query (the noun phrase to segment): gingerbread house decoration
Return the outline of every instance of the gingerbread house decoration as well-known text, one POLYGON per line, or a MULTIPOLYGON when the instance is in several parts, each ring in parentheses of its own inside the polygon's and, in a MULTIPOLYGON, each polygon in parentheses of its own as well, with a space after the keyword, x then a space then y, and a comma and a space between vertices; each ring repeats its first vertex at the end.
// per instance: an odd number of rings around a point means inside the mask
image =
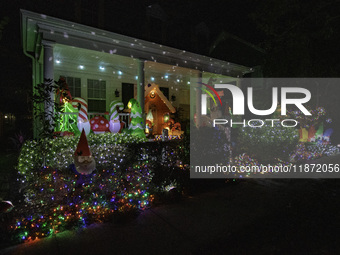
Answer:
POLYGON ((152 116, 152 120, 147 118, 147 123, 151 123, 149 124, 152 125, 152 133, 156 135, 162 134, 162 130, 168 126, 168 121, 170 120, 164 118, 164 116, 169 115, 176 112, 176 109, 172 105, 170 101, 166 98, 160 89, 158 85, 154 84, 148 84, 145 89, 145 113, 153 113, 147 115, 152 116))

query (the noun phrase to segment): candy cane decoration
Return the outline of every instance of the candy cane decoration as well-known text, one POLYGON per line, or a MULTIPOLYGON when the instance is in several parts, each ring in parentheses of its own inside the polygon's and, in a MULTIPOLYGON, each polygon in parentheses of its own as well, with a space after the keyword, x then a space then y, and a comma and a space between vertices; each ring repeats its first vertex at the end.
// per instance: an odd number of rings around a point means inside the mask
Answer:
POLYGON ((121 110, 125 109, 124 108, 124 104, 122 102, 115 100, 110 103, 110 113, 109 111, 110 116, 110 120, 117 120, 119 119, 119 115, 117 109, 118 106, 120 111, 121 110))
POLYGON ((88 117, 87 112, 88 107, 87 103, 84 99, 79 97, 76 97, 72 100, 72 104, 74 108, 77 108, 79 103, 81 106, 81 107, 79 111, 78 119, 79 121, 79 118, 84 121, 88 121, 88 117))
POLYGON ((109 111, 110 117, 110 126, 109 128, 112 133, 117 133, 121 129, 121 125, 119 119, 119 115, 117 110, 117 106, 119 110, 123 110, 124 109, 124 105, 122 102, 115 100, 110 103, 110 113, 109 111))
POLYGON ((77 125, 80 132, 82 132, 82 130, 83 128, 85 132, 87 136, 88 135, 90 131, 90 124, 88 120, 88 116, 87 111, 88 113, 88 107, 87 103, 84 99, 79 97, 75 97, 72 101, 72 105, 74 108, 78 108, 78 104, 80 105, 80 109, 78 115, 78 125, 77 125))

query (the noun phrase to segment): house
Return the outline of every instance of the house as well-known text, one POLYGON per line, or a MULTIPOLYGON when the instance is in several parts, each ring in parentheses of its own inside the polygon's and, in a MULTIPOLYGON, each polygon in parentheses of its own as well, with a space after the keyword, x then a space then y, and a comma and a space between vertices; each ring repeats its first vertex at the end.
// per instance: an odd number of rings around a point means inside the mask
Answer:
POLYGON ((170 113, 174 113, 177 111, 172 104, 160 89, 158 85, 154 84, 149 84, 146 86, 145 109, 148 114, 147 118, 151 123, 154 134, 162 134, 162 130, 165 128, 165 124, 167 120, 169 120, 170 113))
MULTIPOLYGON (((80 97, 86 100, 88 106, 87 110, 89 117, 100 114, 105 115, 109 110, 110 103, 114 100, 119 100, 123 102, 125 107, 131 98, 136 98, 144 112, 144 120, 147 112, 145 106, 145 84, 156 83, 161 91, 168 96, 173 96, 177 99, 171 102, 172 106, 176 108, 180 107, 185 109, 187 120, 197 112, 197 120, 200 121, 200 112, 196 108, 196 98, 200 98, 201 90, 190 90, 190 87, 197 86, 195 79, 205 80, 229 77, 237 83, 238 78, 254 71, 252 68, 209 57, 196 54, 154 43, 75 23, 24 10, 21 10, 21 35, 24 54, 32 60, 32 80, 33 86, 42 83, 47 79, 59 80, 60 77, 65 77, 72 97, 80 97)), ((38 137, 36 125, 34 120, 34 136, 38 137)), ((55 93, 51 91, 51 98, 55 98, 55 93)))

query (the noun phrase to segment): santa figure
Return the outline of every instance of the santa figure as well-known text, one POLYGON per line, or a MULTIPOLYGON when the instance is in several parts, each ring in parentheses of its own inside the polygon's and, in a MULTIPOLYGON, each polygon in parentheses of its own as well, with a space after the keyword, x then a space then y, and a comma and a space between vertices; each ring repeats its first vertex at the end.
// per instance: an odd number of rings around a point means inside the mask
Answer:
POLYGON ((14 206, 11 201, 0 201, 0 213, 7 213, 11 211, 14 207, 14 206))
POLYGON ((75 167, 78 173, 85 175, 91 174, 95 169, 96 168, 96 164, 94 159, 92 156, 88 143, 84 129, 83 128, 80 138, 79 142, 76 149, 73 157, 74 161, 75 167))

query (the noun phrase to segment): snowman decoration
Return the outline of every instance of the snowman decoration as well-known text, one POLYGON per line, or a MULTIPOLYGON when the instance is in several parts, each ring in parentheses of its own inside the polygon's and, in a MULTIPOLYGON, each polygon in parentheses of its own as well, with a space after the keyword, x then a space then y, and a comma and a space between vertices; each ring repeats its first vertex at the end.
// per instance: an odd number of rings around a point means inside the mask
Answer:
POLYGON ((75 167, 78 173, 85 175, 91 174, 95 169, 96 168, 96 164, 94 159, 92 156, 88 143, 84 129, 83 129, 81 134, 80 139, 74 154, 73 156, 75 167))

